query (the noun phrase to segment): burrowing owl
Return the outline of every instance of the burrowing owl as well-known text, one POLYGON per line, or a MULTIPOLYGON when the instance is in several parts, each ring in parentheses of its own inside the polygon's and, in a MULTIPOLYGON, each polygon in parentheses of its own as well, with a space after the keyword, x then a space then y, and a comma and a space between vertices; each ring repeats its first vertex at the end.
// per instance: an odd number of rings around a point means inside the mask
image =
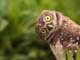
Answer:
POLYGON ((36 31, 40 37, 42 39, 46 41, 47 41, 51 48, 57 59, 57 60, 61 60, 60 59, 61 54, 64 54, 65 57, 65 52, 67 48, 72 51, 73 55, 74 54, 78 51, 77 50, 80 46, 80 26, 74 22, 69 18, 65 16, 61 13, 57 11, 44 10, 44 12, 43 10, 39 16, 38 15, 37 21, 38 19, 36 26, 36 31))

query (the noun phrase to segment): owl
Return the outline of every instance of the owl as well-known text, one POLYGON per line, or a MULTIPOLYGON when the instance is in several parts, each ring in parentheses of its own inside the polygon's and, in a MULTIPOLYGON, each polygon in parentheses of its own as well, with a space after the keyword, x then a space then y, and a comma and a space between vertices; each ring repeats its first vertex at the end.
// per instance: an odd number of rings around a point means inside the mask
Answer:
MULTIPOLYGON (((72 59, 75 60, 76 55, 77 51, 77 50, 80 46, 80 26, 70 19, 69 17, 65 16, 61 13, 57 11, 45 10, 41 12, 37 19, 37 21, 35 29, 37 33, 40 38, 48 43, 51 49, 57 60, 61 60, 61 56, 64 55, 62 56, 66 57, 66 50, 69 49, 70 51, 71 52, 72 52, 74 58, 72 59)), ((63 59, 66 60, 65 58, 63 59)))

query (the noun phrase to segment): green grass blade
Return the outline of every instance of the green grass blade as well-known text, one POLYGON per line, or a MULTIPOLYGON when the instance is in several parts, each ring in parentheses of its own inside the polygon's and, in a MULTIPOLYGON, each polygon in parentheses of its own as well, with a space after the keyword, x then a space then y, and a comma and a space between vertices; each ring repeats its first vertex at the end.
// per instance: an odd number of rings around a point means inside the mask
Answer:
POLYGON ((69 60, 73 60, 72 54, 68 49, 67 51, 67 59, 69 60))
POLYGON ((80 60, 80 49, 79 47, 77 55, 76 60, 80 60))

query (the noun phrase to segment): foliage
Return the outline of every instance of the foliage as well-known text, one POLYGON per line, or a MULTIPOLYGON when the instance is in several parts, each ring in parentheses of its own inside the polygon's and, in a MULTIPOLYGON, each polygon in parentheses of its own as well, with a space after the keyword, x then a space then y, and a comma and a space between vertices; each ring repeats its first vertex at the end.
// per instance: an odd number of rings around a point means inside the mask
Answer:
POLYGON ((80 14, 80 10, 79 6, 80 4, 80 0, 0 0, 0 60, 42 60, 40 59, 45 60, 53 60, 54 58, 54 56, 53 56, 51 51, 48 45, 44 41, 40 40, 38 36, 36 35, 35 31, 35 27, 36 17, 39 15, 40 11, 47 9, 53 10, 57 10, 62 12, 63 14, 68 16, 79 24, 80 24, 80 20, 79 22, 80 16, 79 18, 80 14))

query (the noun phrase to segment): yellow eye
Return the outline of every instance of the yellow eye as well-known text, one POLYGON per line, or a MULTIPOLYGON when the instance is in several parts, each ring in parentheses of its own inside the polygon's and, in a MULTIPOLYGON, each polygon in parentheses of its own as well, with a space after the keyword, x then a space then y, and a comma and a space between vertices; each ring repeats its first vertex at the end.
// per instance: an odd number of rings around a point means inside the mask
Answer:
POLYGON ((41 33, 46 33, 46 29, 45 28, 41 28, 41 33))
POLYGON ((45 21, 47 22, 51 21, 51 17, 49 16, 45 16, 45 21))

